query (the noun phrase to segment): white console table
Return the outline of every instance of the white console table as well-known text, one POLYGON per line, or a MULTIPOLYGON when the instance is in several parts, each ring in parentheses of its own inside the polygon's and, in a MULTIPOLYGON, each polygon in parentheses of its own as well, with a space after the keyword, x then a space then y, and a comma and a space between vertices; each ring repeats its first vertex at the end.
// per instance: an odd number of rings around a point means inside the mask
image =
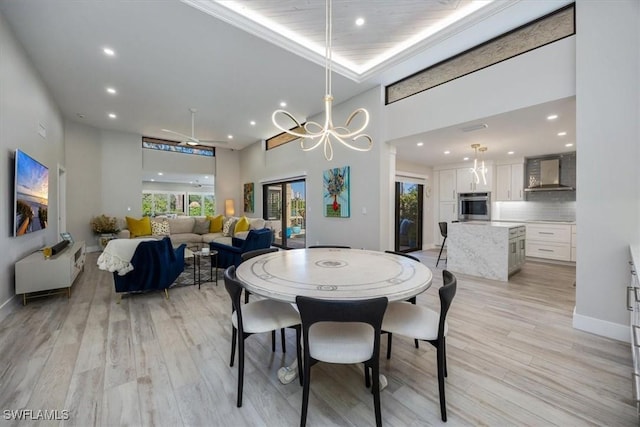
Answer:
POLYGON ((23 304, 26 305, 27 299, 57 293, 61 290, 66 292, 70 298, 71 287, 75 279, 84 268, 85 258, 85 241, 75 242, 75 243, 48 259, 44 258, 42 251, 36 252, 20 260, 15 264, 16 286, 16 294, 23 294, 23 304), (43 294, 39 292, 56 290, 57 291, 43 294), (40 294, 33 296, 27 295, 36 292, 40 294))

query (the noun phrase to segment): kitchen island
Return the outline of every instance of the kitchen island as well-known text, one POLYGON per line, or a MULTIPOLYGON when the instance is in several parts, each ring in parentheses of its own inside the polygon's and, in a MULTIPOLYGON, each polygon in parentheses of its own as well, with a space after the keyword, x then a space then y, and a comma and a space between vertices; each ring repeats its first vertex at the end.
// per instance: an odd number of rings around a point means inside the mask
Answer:
POLYGON ((519 270, 525 259, 525 224, 519 223, 478 221, 452 223, 448 225, 447 248, 447 269, 453 272, 496 280, 508 281, 509 276, 519 270))

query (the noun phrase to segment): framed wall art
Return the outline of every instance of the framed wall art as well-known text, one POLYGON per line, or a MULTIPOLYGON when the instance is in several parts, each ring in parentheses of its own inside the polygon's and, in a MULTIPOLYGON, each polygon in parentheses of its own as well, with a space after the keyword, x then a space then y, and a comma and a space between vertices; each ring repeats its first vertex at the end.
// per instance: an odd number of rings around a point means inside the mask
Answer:
POLYGON ((254 213, 254 183, 244 183, 244 196, 243 198, 244 202, 244 212, 250 213, 254 213))
POLYGON ((330 169, 323 172, 323 177, 324 215, 327 217, 350 217, 350 166, 330 169))

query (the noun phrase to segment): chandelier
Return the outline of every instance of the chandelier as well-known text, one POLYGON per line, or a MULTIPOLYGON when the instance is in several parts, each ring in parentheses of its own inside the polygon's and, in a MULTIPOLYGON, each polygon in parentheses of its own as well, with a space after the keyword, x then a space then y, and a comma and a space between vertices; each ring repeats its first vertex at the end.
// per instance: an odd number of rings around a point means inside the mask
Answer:
POLYGON ((471 147, 475 153, 473 166, 470 170, 473 175, 474 180, 475 184, 479 184, 481 177, 483 182, 483 186, 487 184, 486 175, 486 169, 484 159, 484 154, 487 150, 487 147, 483 147, 479 144, 472 144, 471 147), (479 166, 478 164, 479 157, 478 155, 478 151, 480 151, 482 158, 479 166))
POLYGON ((350 114, 343 126, 334 126, 332 116, 332 103, 333 99, 331 87, 332 69, 332 51, 331 46, 332 38, 331 0, 326 0, 326 10, 325 41, 326 45, 325 54, 325 94, 324 98, 325 112, 324 125, 311 121, 302 125, 287 111, 279 109, 272 113, 272 123, 281 131, 301 139, 300 143, 302 151, 310 151, 323 144, 325 160, 330 161, 333 157, 332 139, 353 150, 360 151, 369 151, 372 147, 372 140, 369 135, 362 133, 369 123, 369 112, 363 108, 358 108, 350 114), (362 113, 364 117, 364 124, 356 130, 350 132, 349 127, 354 118, 362 113), (283 115, 296 125, 291 129, 280 125, 277 120, 277 115, 283 115))

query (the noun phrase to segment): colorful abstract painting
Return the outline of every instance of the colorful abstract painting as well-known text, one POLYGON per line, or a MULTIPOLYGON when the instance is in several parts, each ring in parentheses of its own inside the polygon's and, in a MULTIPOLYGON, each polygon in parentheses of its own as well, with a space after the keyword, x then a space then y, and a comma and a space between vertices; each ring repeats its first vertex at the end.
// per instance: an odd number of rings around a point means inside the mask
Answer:
POLYGON ((328 217, 350 217, 350 166, 330 169, 323 172, 323 177, 324 215, 328 217))
POLYGON ((244 212, 250 213, 254 213, 254 183, 244 183, 244 196, 243 198, 244 202, 244 212))

